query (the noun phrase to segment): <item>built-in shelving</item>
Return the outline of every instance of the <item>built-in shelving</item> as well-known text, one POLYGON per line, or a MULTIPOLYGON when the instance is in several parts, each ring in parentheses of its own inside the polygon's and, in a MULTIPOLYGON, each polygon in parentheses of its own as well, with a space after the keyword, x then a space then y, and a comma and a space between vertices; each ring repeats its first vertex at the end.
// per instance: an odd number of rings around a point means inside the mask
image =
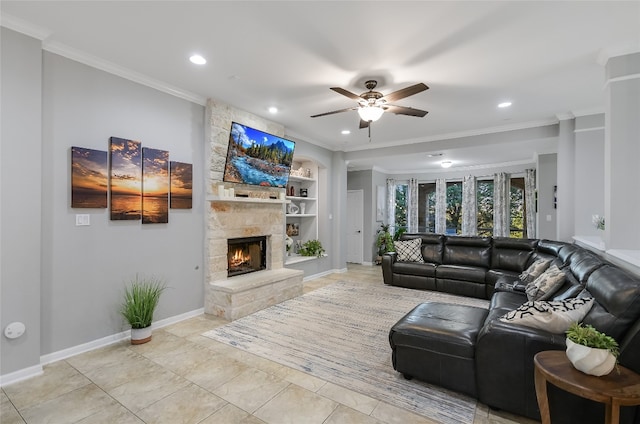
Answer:
POLYGON ((212 202, 227 202, 250 203, 260 203, 283 204, 287 201, 283 199, 261 198, 239 197, 222 197, 213 195, 209 195, 205 200, 212 202))

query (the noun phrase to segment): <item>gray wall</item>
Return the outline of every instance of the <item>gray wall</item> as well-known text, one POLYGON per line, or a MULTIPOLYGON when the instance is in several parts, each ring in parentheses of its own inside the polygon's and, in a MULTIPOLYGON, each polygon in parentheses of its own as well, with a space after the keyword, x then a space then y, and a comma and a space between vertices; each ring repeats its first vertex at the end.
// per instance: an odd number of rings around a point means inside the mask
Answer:
POLYGON ((204 107, 75 62, 57 55, 44 52, 43 104, 43 196, 42 354, 46 354, 113 334, 127 329, 118 313, 125 282, 137 274, 158 276, 166 280, 171 289, 163 294, 154 320, 162 319, 203 308, 203 209, 204 107), (71 209, 70 204, 70 146, 107 150, 110 135, 140 141, 144 147, 168 150, 170 159, 193 164, 193 210, 170 210, 168 224, 142 225, 140 221, 110 221, 107 209, 71 209), (90 213, 91 226, 75 227, 76 213, 90 213))
POLYGON ((575 235, 603 237, 603 231, 597 229, 592 223, 592 215, 597 214, 604 217, 604 114, 576 117, 575 132, 575 188, 574 231, 575 235))
POLYGON ((1 105, 0 184, 1 201, 0 224, 1 238, 0 273, 1 331, 10 323, 18 320, 26 325, 26 332, 21 338, 11 340, 0 334, 0 375, 32 367, 40 367, 40 336, 41 214, 42 207, 41 196, 42 165, 41 140, 41 102, 42 58, 40 41, 3 28, 0 35, 2 101, 1 105))
POLYGON ((544 154, 538 156, 538 160, 536 176, 536 182, 538 194, 538 215, 537 238, 554 240, 557 239, 557 209, 554 208, 553 201, 554 186, 557 185, 557 154, 544 154))

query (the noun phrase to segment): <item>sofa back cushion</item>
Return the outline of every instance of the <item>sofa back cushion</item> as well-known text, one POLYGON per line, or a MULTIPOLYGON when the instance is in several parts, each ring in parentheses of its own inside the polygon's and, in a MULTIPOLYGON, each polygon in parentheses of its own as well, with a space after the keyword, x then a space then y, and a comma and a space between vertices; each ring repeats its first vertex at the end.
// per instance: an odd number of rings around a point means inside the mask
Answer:
POLYGON ((420 233, 405 233, 400 238, 400 240, 409 240, 413 238, 422 238, 422 254, 424 262, 438 264, 442 264, 444 245, 444 235, 440 234, 420 233))
POLYGON ((569 264, 568 269, 576 278, 581 284, 585 285, 589 277, 594 271, 604 265, 604 262, 596 255, 584 249, 581 248, 574 252, 569 258, 569 264))
POLYGON ((600 331, 606 333, 620 342, 633 323, 640 318, 640 279, 615 266, 609 265, 604 265, 593 271, 588 278, 586 285, 586 289, 579 297, 595 297, 595 302, 592 308, 583 321, 586 324, 590 324, 600 331))
POLYGON ((526 269, 530 259, 538 242, 537 240, 529 239, 519 239, 499 237, 494 237, 491 258, 491 269, 501 269, 520 272, 526 269))
POLYGON ((452 236, 446 236, 444 245, 443 264, 452 265, 459 265, 474 266, 486 268, 490 268, 491 260, 491 237, 474 237, 452 236))

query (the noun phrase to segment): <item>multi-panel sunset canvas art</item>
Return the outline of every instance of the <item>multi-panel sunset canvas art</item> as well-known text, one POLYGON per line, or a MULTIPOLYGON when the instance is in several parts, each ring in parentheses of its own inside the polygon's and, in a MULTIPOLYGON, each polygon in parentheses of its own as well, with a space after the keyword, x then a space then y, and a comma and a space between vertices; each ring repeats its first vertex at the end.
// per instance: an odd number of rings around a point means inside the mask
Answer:
POLYGON ((192 209, 192 180, 193 168, 192 164, 172 161, 170 163, 170 207, 174 209, 192 209))
POLYGON ((71 147, 71 208, 107 208, 107 187, 108 183, 107 166, 107 152, 78 147, 71 147))
POLYGON ((110 168, 111 220, 137 220, 141 219, 142 213, 141 207, 142 193, 142 160, 141 143, 139 142, 115 137, 110 137, 110 168))
POLYGON ((169 204, 169 152, 167 151, 143 147, 142 151, 143 163, 142 173, 143 175, 142 183, 143 195, 142 206, 142 224, 167 223, 169 218, 168 214, 169 204))

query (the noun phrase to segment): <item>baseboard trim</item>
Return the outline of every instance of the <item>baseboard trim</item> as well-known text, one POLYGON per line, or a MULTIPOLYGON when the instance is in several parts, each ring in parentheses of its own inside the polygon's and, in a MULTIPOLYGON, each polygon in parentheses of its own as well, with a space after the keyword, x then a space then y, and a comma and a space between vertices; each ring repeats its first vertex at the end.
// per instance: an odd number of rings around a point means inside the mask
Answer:
POLYGON ((0 387, 4 387, 4 386, 19 382, 43 374, 43 370, 42 365, 38 365, 30 367, 21 369, 20 370, 3 375, 0 375, 0 387))
MULTIPOLYGON (((130 338, 130 330, 124 331, 85 343, 41 356, 39 365, 22 369, 5 375, 0 376, 0 386, 2 386, 20 381, 43 374, 43 366, 83 353, 114 344, 130 338)), ((204 308, 200 308, 195 310, 156 321, 152 325, 152 329, 159 329, 200 315, 204 313, 204 308)))
POLYGON ((329 275, 335 273, 343 273, 347 272, 347 268, 344 268, 344 269, 337 270, 339 269, 334 269, 315 274, 308 276, 303 277, 303 282, 306 282, 329 275))

